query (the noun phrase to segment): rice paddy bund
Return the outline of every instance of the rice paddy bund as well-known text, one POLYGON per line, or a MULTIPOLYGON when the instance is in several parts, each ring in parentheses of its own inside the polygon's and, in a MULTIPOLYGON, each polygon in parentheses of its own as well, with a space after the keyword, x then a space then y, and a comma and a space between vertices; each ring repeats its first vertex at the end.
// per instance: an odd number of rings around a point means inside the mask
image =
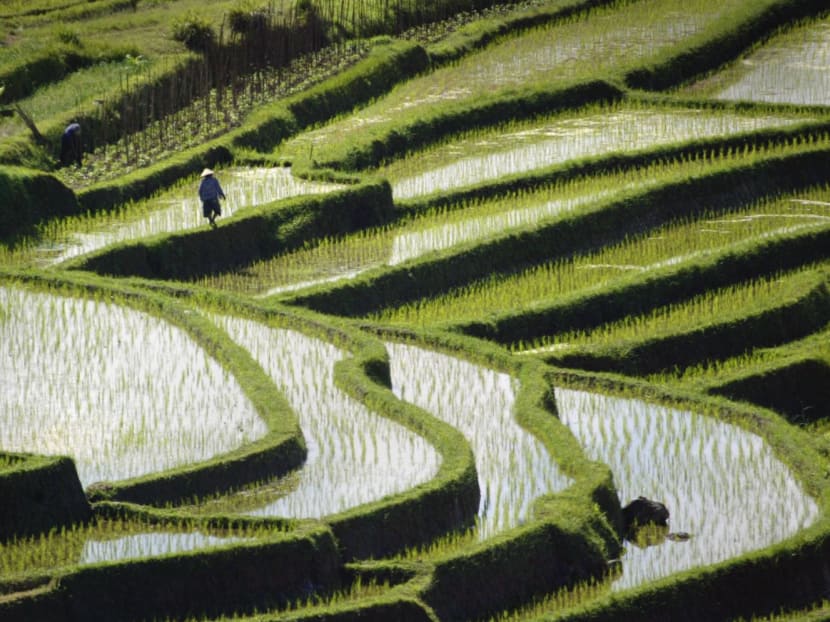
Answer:
POLYGON ((732 66, 684 90, 690 94, 706 93, 716 99, 802 105, 825 106, 830 103, 830 21, 826 19, 786 31, 739 59, 732 66))
POLYGON ((0 445, 4 450, 73 457, 82 485, 105 481, 113 482, 203 461, 241 447, 267 434, 266 426, 234 378, 185 333, 159 319, 117 304, 27 291, 3 286, 0 290, 0 362, 4 386, 0 400, 0 445))
POLYGON ((652 541, 627 542, 622 559, 623 574, 614 582, 614 589, 623 590, 697 566, 713 564, 788 538, 818 520, 819 510, 814 500, 804 492, 787 467, 778 460, 761 437, 735 426, 698 414, 657 406, 640 401, 558 388, 555 392, 559 417, 573 432, 590 457, 608 464, 612 470, 622 504, 641 496, 662 501, 670 510, 670 531, 690 533, 689 541, 677 542, 665 540, 668 530, 654 532, 652 541))

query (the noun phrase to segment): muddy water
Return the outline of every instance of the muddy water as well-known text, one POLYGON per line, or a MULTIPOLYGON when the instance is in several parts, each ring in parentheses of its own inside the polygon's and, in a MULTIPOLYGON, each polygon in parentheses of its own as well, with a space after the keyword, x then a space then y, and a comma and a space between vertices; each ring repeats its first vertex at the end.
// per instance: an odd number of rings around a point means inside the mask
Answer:
POLYGON ((623 574, 615 583, 615 589, 631 588, 690 568, 717 563, 783 540, 813 523, 819 516, 817 504, 803 490, 788 468, 778 460, 762 438, 739 427, 708 417, 633 400, 556 388, 556 396, 560 419, 570 427, 590 458, 610 465, 623 505, 641 495, 665 503, 670 512, 670 531, 691 533, 688 541, 657 540, 650 546, 627 543, 622 559, 623 574))

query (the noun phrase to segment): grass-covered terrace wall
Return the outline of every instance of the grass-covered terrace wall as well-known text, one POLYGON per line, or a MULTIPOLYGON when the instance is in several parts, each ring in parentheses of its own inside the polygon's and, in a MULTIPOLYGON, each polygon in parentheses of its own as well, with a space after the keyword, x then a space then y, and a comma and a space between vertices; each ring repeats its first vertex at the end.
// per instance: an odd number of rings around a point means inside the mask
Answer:
POLYGON ((0 485, 0 496, 3 500, 0 510, 0 543, 9 539, 29 536, 66 526, 87 521, 91 516, 91 509, 79 480, 75 466, 70 458, 14 454, 0 454, 0 485))
POLYGON ((597 371, 610 371, 632 375, 645 375, 677 367, 687 367, 707 361, 721 360, 741 354, 755 347, 770 347, 800 339, 820 330, 826 326, 830 317, 830 295, 826 270, 819 270, 801 276, 802 287, 796 292, 787 292, 783 298, 761 308, 737 310, 731 315, 722 315, 701 326, 695 327, 678 327, 675 331, 640 340, 628 340, 575 348, 563 353, 553 352, 543 356, 549 363, 557 366, 597 371))
MULTIPOLYGON (((338 551, 330 530, 320 524, 296 524, 291 530, 276 530, 272 534, 212 549, 67 568, 40 578, 38 587, 8 599, 0 599, 0 616, 9 622, 44 620, 135 621, 165 617, 212 616, 242 612, 252 614, 257 609, 284 607, 307 596, 312 589, 322 592, 336 589, 340 582, 338 551)), ((187 517, 168 517, 164 521, 173 527, 178 522, 195 526, 187 517)), ((129 508, 101 508, 104 514, 129 512, 129 508)), ((245 528, 243 522, 229 523, 231 529, 245 528)))
POLYGON ((794 425, 805 426, 830 419, 830 361, 807 352, 788 357, 786 361, 778 361, 739 372, 708 388, 711 393, 725 396, 733 400, 754 403, 782 414, 794 425))
POLYGON ((796 232, 765 240, 745 242, 734 247, 681 265, 662 268, 651 273, 624 280, 599 292, 579 293, 540 305, 535 309, 493 317, 487 320, 458 324, 451 328, 466 334, 504 344, 532 343, 534 339, 553 332, 586 329, 630 315, 640 314, 656 306, 668 304, 700 294, 711 288, 724 287, 759 277, 797 268, 824 259, 830 239, 830 229, 823 227, 815 230, 796 232))
POLYGON ((789 24, 826 13, 827 5, 821 0, 774 0, 770 2, 748 3, 742 15, 732 21, 725 21, 719 28, 666 53, 646 66, 628 71, 625 77, 626 82, 630 87, 654 90, 664 90, 681 84, 696 76, 716 69, 781 28, 783 24, 789 24))
POLYGON ((56 178, 48 173, 20 167, 0 167, 0 197, 4 197, 0 204, 0 238, 7 240, 31 230, 33 226, 47 219, 78 214, 80 207, 74 193, 66 187, 56 178))
POLYGON ((588 239, 595 245, 607 244, 679 218, 714 210, 736 207, 764 196, 810 186, 827 181, 827 149, 817 148, 788 155, 768 157, 753 163, 727 166, 710 174, 679 178, 654 189, 627 192, 618 197, 530 229, 520 230, 491 240, 438 253, 391 268, 374 270, 344 284, 317 288, 283 298, 290 304, 309 307, 320 312, 349 316, 359 316, 384 308, 439 294, 450 289, 499 272, 510 272, 557 258, 563 258, 579 251, 588 239))

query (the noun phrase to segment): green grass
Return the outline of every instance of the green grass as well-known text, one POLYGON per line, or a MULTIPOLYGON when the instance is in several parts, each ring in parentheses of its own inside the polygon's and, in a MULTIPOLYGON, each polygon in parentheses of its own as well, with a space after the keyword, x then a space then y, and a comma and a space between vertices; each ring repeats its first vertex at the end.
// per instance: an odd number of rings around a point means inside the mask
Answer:
POLYGON ((743 370, 748 370, 788 360, 796 356, 806 354, 823 358, 830 361, 830 331, 824 330, 794 342, 776 348, 756 348, 742 355, 722 360, 707 361, 693 366, 671 370, 648 376, 647 380, 652 383, 664 385, 674 384, 698 389, 717 384, 724 379, 733 376, 743 370))

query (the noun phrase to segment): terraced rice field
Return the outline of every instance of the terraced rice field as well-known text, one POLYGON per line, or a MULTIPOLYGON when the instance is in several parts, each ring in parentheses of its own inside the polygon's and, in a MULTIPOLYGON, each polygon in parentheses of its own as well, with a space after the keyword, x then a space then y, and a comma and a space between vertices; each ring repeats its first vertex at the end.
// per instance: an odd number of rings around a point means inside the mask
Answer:
MULTIPOLYGON (((360 43, 361 56, 340 76, 277 99, 249 119, 235 121, 245 132, 209 139, 169 165, 192 169, 173 186, 133 203, 98 207, 82 192, 74 215, 43 214, 30 169, 0 165, 0 191, 31 207, 33 221, 15 220, 0 208, 0 323, 0 489, 11 502, 0 506, 0 619, 248 620, 375 619, 451 620, 748 619, 783 610, 825 609, 830 415, 822 387, 829 378, 830 114, 823 88, 827 8, 783 0, 625 0, 591 3, 535 1, 430 26, 405 44, 392 35, 360 43), (216 170, 227 197, 216 229, 204 225, 195 177, 216 151, 232 155, 234 163, 216 170), (625 525, 623 507, 639 495, 663 502, 670 511, 669 525, 625 525)), ((0 123, 0 156, 34 157, 18 123, 0 123)), ((112 77, 111 66, 93 66, 37 93, 25 106, 96 75, 112 77)), ((160 6, 145 14, 138 2, 133 20, 156 25, 160 6)), ((84 170, 56 175, 77 189, 84 170)), ((306 21, 328 14, 310 4, 301 6, 306 21)), ((368 16, 352 6, 350 28, 368 16)), ((140 186, 141 166, 122 182, 140 186)), ((233 44, 250 38, 239 21, 233 44)), ((265 19, 244 11, 233 19, 265 19)))
POLYGON ((2 445, 5 450, 72 455, 82 484, 122 480, 205 460, 251 443, 266 434, 266 426, 236 380, 183 331, 149 315, 103 301, 82 300, 4 287, 0 292, 4 389, 2 399, 2 445))
POLYGON ((826 19, 800 27, 772 39, 738 60, 729 68, 688 88, 690 93, 703 92, 722 100, 750 101, 800 105, 828 106, 828 85, 830 81, 830 24, 826 19))

